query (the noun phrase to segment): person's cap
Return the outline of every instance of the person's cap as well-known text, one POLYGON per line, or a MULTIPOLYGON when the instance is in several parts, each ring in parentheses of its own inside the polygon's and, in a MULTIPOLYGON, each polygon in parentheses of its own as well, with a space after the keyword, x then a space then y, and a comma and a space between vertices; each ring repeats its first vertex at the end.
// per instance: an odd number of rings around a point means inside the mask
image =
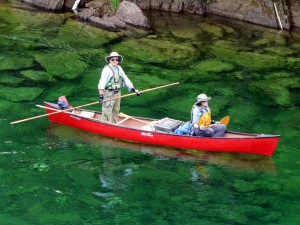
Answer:
POLYGON ((209 97, 205 94, 201 94, 197 96, 197 99, 196 104, 199 104, 201 102, 207 101, 211 99, 211 97, 209 97))
POLYGON ((105 57, 105 61, 109 63, 109 59, 112 57, 118 57, 118 61, 120 64, 123 60, 123 57, 116 52, 111 52, 109 56, 105 57))

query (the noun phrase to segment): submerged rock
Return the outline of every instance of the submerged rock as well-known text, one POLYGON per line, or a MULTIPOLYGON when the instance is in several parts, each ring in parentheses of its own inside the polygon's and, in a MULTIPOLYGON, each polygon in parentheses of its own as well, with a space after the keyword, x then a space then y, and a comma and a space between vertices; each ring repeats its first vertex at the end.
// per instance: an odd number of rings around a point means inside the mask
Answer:
POLYGON ((30 101, 36 98, 43 92, 44 88, 32 87, 20 87, 16 88, 12 87, 1 87, 0 90, 0 96, 4 97, 6 100, 11 101, 23 101, 27 100, 30 101))
POLYGON ((27 71, 22 71, 21 73, 24 77, 29 79, 33 81, 40 82, 55 82, 56 80, 56 79, 52 77, 52 76, 47 73, 42 71, 26 70, 27 71))
POLYGON ((81 75, 85 70, 87 68, 87 64, 81 59, 81 57, 74 53, 65 51, 55 51, 57 52, 52 52, 40 54, 36 54, 35 58, 40 64, 40 65, 44 67, 48 74, 52 76, 59 77, 65 79, 73 79, 81 75))
POLYGON ((208 60, 206 61, 202 61, 194 66, 193 70, 198 74, 201 75, 206 75, 210 73, 218 73, 230 71, 234 69, 235 68, 232 64, 223 62, 218 60, 208 60))
POLYGON ((300 87, 300 79, 298 78, 281 78, 283 79, 272 80, 272 82, 268 81, 259 81, 251 82, 249 88, 251 91, 255 93, 255 95, 260 96, 264 99, 263 104, 268 105, 280 105, 285 106, 294 104, 291 98, 291 94, 289 90, 292 86, 298 83, 298 87, 300 87))
POLYGON ((12 55, 6 56, 8 55, 2 55, 0 52, 0 62, 1 60, 0 67, 0 71, 3 70, 17 70, 25 68, 29 68, 29 67, 33 66, 34 62, 33 58, 30 57, 26 55, 12 55))
POLYGON ((0 79, 0 84, 16 85, 22 83, 22 82, 24 79, 11 75, 7 74, 1 74, 0 79))
POLYGON ((142 61, 147 63, 158 64, 162 64, 169 67, 181 65, 183 66, 187 66, 200 54, 196 50, 191 44, 187 43, 174 43, 174 42, 155 39, 142 38, 137 40, 132 39, 124 41, 121 43, 115 46, 116 51, 121 52, 128 52, 132 53, 128 56, 129 60, 138 61, 142 61), (140 49, 136 49, 136 46, 143 46, 140 49))
POLYGON ((68 19, 62 27, 60 27, 59 31, 56 37, 56 42, 61 43, 67 49, 74 51, 78 52, 78 48, 79 49, 87 50, 87 48, 93 49, 99 49, 99 46, 105 45, 114 40, 119 38, 120 34, 114 32, 110 32, 105 30, 99 29, 93 26, 87 26, 86 24, 72 19, 68 19))

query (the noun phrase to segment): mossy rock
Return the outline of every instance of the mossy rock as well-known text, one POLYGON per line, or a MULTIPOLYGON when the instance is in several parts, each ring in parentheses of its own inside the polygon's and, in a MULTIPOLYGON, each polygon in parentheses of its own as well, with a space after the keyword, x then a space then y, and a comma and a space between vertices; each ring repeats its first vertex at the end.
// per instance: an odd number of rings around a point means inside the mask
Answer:
POLYGON ((270 42, 277 46, 282 45, 282 46, 286 46, 286 42, 287 42, 284 36, 285 35, 282 35, 277 31, 273 29, 269 29, 267 30, 262 34, 262 38, 268 39, 270 42))
POLYGON ((218 28, 219 27, 224 31, 229 34, 237 34, 236 30, 228 25, 220 24, 218 24, 218 28))
POLYGON ((81 84, 87 89, 95 91, 97 91, 98 84, 101 74, 101 70, 99 67, 98 69, 90 70, 89 71, 89 72, 85 74, 83 79, 81 80, 81 84))
POLYGON ((295 54, 297 53, 289 48, 281 46, 275 46, 277 47, 271 46, 273 47, 269 47, 262 49, 266 51, 267 52, 271 52, 269 53, 282 56, 286 56, 295 54))
POLYGON ((214 25, 204 22, 205 23, 201 23, 200 28, 201 30, 206 32, 212 35, 213 38, 217 38, 218 39, 222 37, 223 36, 223 32, 221 28, 215 25, 214 25))
POLYGON ((298 42, 293 44, 290 46, 293 50, 298 51, 300 48, 300 42, 299 44, 300 40, 300 37, 298 41, 298 42))
POLYGON ((267 74, 266 73, 263 77, 263 79, 268 80, 270 80, 272 82, 274 79, 287 78, 291 77, 291 74, 289 72, 283 71, 279 71, 281 72, 275 72, 267 74))
POLYGON ((86 48, 99 49, 104 45, 119 38, 120 34, 119 33, 106 31, 102 29, 97 28, 78 21, 72 18, 67 20, 67 21, 60 29, 55 40, 59 42, 64 42, 76 49, 86 48))
POLYGON ((20 8, 1 7, 0 12, 3 11, 0 15, 4 15, 4 17, 0 18, 10 23, 11 24, 20 25, 25 25, 28 27, 32 27, 36 28, 53 26, 58 26, 59 24, 63 24, 65 17, 66 17, 70 16, 66 14, 64 15, 59 15, 50 13, 46 13, 35 11, 37 12, 31 12, 26 10, 18 9, 20 8), (10 16, 8 20, 5 16, 5 15, 9 14, 10 16))
POLYGON ((251 82, 249 88, 250 91, 254 92, 256 96, 260 96, 263 100, 264 98, 263 104, 270 105, 284 105, 282 106, 292 105, 293 103, 291 99, 289 88, 295 86, 293 85, 298 84, 299 87, 300 79, 298 78, 281 78, 283 79, 279 79, 271 81, 267 80, 268 81, 259 81, 251 82))
POLYGON ((169 41, 158 40, 150 39, 142 38, 144 39, 134 40, 132 39, 124 41, 121 43, 115 46, 115 48, 120 54, 124 56, 124 61, 128 59, 130 61, 143 61, 149 64, 160 64, 171 67, 177 66, 187 66, 199 56, 199 54, 195 48, 189 44, 179 44, 169 41), (138 48, 135 46, 143 46, 142 48, 138 48))
POLYGON ((43 88, 33 87, 20 87, 16 88, 12 87, 1 87, 0 90, 0 96, 4 97, 6 100, 13 101, 27 101, 25 100, 31 101, 36 98, 42 93, 44 89, 43 88))
POLYGON ((0 77, 0 84, 15 85, 17 85, 23 82, 24 79, 17 77, 13 75, 6 74, 2 74, 0 77))
POLYGON ((106 56, 110 54, 104 49, 96 49, 98 48, 92 49, 87 48, 85 49, 79 49, 75 52, 83 59, 84 59, 84 62, 95 67, 101 68, 102 67, 106 64, 105 59, 106 56))
POLYGON ((237 104, 234 106, 230 107, 230 108, 228 111, 232 121, 231 123, 235 125, 239 125, 244 126, 251 124, 253 122, 254 118, 258 117, 258 116, 260 112, 260 107, 253 103, 251 103, 247 102, 249 103, 237 104))
POLYGON ((270 40, 268 39, 260 39, 256 40, 250 44, 253 46, 259 47, 260 46, 264 46, 270 43, 270 40))
MULTIPOLYGON (((68 97, 73 95, 78 89, 78 84, 67 84, 67 85, 63 83, 59 83, 53 88, 48 90, 48 92, 45 97, 45 101, 53 102, 57 102, 58 97, 62 96, 66 96, 68 100, 68 97)), ((79 96, 79 93, 76 95, 79 96)))
POLYGON ((40 82, 54 82, 57 80, 51 76, 47 73, 43 71, 25 70, 27 71, 22 71, 21 73, 24 77, 29 79, 33 81, 40 82))
POLYGON ((1 63, 0 66, 0 71, 3 70, 18 70, 20 69, 32 67, 34 63, 34 59, 28 56, 23 54, 17 55, 13 55, 9 54, 9 55, 0 54, 0 59, 1 63))
POLYGON ((37 61, 44 67, 48 74, 52 76, 59 77, 65 79, 73 79, 81 75, 85 70, 88 66, 83 60, 81 57, 74 53, 66 51, 55 51, 57 52, 52 52, 40 54, 35 55, 36 62, 37 61))
POLYGON ((178 26, 178 24, 172 24, 170 25, 169 26, 170 31, 176 38, 189 39, 193 39, 195 38, 203 32, 198 28, 200 27, 194 26, 189 26, 191 25, 183 26, 178 26))
POLYGON ((219 60, 214 59, 212 60, 202 61, 194 66, 193 69, 194 72, 198 75, 206 75, 210 73, 217 73, 226 72, 230 71, 234 69, 234 65, 230 64, 231 63, 226 63, 219 60))
POLYGON ((211 53, 217 58, 221 60, 225 60, 239 65, 252 70, 268 70, 276 68, 281 68, 286 66, 286 58, 281 56, 276 56, 267 54, 263 54, 256 52, 243 51, 239 50, 230 42, 219 41, 214 43, 211 47, 211 53))
POLYGON ((286 65, 287 69, 294 70, 297 72, 295 73, 300 73, 298 72, 300 69, 300 58, 292 57, 288 57, 286 58, 287 62, 286 65))

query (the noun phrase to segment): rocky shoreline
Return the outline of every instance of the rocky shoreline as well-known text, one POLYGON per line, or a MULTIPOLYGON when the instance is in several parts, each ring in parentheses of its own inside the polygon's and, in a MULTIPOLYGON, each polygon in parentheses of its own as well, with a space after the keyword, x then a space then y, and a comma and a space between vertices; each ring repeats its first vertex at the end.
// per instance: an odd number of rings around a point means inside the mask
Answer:
MULTIPOLYGON (((147 19, 141 10, 148 10, 153 9, 180 13, 184 12, 203 15, 208 14, 212 14, 256 24, 261 26, 279 29, 290 30, 295 27, 300 29, 300 2, 296 0, 288 1, 288 5, 285 1, 261 0, 263 1, 253 0, 252 1, 246 0, 235 1, 217 0, 208 2, 207 0, 196 1, 190 0, 171 0, 167 1, 159 0, 134 0, 122 1, 115 12, 111 7, 111 1, 107 0, 80 0, 78 6, 78 14, 76 11, 76 17, 91 24, 108 30, 117 31, 128 28, 126 26, 133 26, 145 29, 149 28, 147 19)), ((25 3, 50 11, 57 11, 71 10, 77 0, 19 0, 25 3)))

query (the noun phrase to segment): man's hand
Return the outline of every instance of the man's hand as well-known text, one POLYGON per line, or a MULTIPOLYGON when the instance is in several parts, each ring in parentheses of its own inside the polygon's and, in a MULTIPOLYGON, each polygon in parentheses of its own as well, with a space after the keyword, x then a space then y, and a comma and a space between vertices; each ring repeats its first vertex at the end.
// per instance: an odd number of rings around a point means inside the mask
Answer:
POLYGON ((99 103, 102 104, 104 99, 104 95, 102 94, 100 94, 99 97, 99 103))
POLYGON ((140 91, 134 88, 132 88, 131 91, 136 93, 137 96, 140 96, 141 95, 140 91))

